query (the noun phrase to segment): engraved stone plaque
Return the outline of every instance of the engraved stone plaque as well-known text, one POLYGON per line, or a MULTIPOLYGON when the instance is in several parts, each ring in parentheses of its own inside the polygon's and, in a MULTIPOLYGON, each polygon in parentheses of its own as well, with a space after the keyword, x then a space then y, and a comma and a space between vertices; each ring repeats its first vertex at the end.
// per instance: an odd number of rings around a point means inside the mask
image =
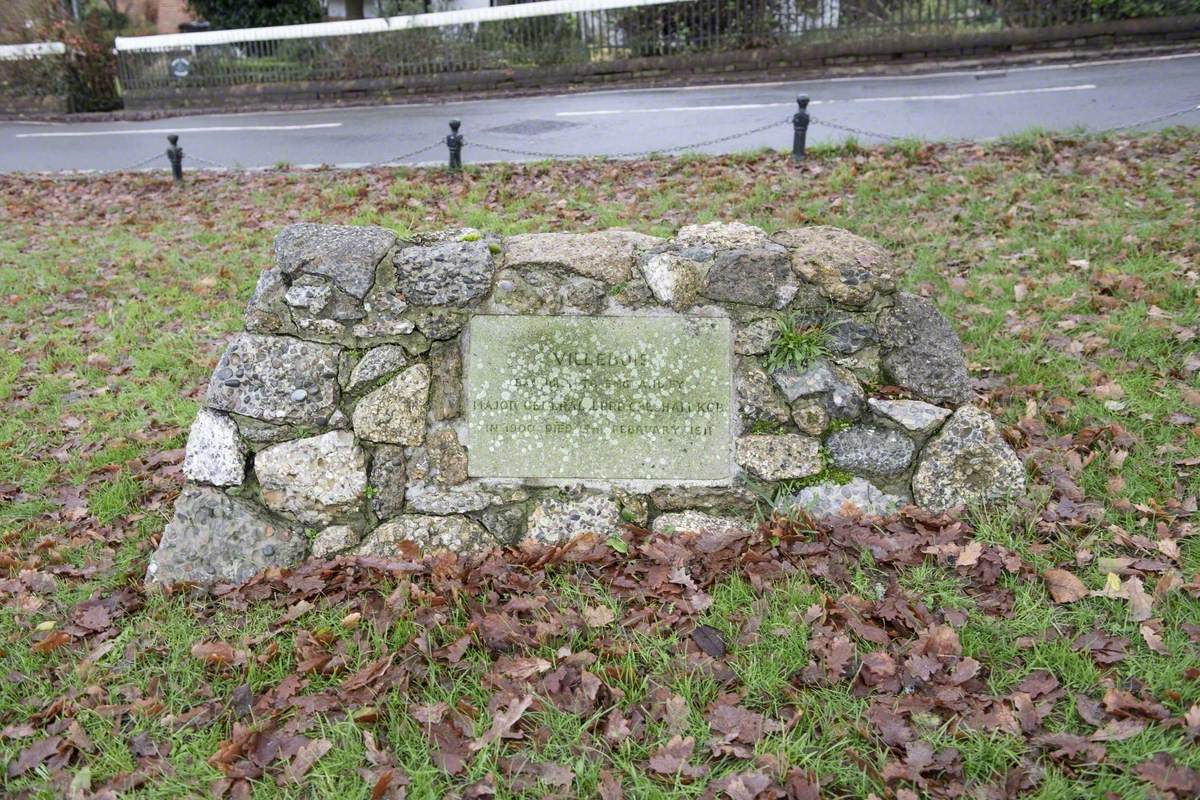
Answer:
POLYGON ((499 316, 480 315, 470 321, 466 369, 469 475, 479 477, 725 482, 732 473, 732 344, 728 319, 669 316, 649 317, 499 316))

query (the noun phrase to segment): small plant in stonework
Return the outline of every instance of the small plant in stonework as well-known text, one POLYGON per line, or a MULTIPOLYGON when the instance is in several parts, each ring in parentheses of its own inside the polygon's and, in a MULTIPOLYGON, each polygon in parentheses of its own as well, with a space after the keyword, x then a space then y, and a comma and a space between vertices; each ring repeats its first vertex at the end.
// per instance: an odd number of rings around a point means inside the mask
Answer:
POLYGON ((778 334, 771 344, 765 360, 766 368, 772 372, 791 367, 802 369, 811 361, 828 355, 827 338, 822 326, 799 326, 791 315, 781 315, 777 320, 778 334))

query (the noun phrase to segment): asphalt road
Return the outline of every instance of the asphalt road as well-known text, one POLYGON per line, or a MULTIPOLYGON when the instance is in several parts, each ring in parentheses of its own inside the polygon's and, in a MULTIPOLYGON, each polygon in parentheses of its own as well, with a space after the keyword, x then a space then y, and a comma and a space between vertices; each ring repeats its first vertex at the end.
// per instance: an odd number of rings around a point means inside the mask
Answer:
MULTIPOLYGON (((811 96, 809 143, 840 141, 852 134, 822 121, 885 134, 930 139, 984 139, 1037 127, 1062 130, 1080 127, 1098 130, 1200 105, 1200 52, 983 71, 961 71, 912 76, 863 77, 679 88, 596 91, 519 98, 304 111, 206 115, 145 122, 50 123, 0 122, 0 172, 121 169, 165 151, 167 133, 179 133, 187 168, 337 165, 351 167, 391 159, 432 144, 431 150, 403 159, 405 163, 444 162, 448 119, 462 119, 466 162, 534 159, 540 156, 625 155, 633 151, 666 150, 725 137, 729 139, 688 149, 708 153, 736 152, 763 147, 790 149, 796 94, 811 96), (737 134, 768 124, 768 129, 746 135, 737 134)), ((1200 125, 1200 109, 1188 114, 1144 126, 1150 128, 1174 124, 1200 125)), ((149 166, 166 167, 165 157, 157 157, 149 166)), ((860 134, 860 142, 880 141, 860 134)))

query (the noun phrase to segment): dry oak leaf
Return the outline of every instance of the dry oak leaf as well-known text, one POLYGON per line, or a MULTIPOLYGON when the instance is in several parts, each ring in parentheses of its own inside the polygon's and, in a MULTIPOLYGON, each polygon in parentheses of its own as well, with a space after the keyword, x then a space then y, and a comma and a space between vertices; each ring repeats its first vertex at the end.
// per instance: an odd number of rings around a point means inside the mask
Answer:
POLYGON ((960 567, 976 565, 982 553, 983 544, 978 541, 972 541, 965 545, 958 555, 956 561, 956 566, 960 567))
POLYGON ((691 778, 696 778, 706 774, 707 768, 702 765, 695 765, 687 763, 694 749, 695 743, 694 737, 681 738, 678 734, 669 739, 667 744, 657 750, 649 759, 649 768, 654 772, 665 775, 679 775, 691 778))
POLYGON ((470 751, 476 752, 503 738, 520 738, 520 734, 513 734, 512 729, 532 703, 533 695, 526 695, 520 698, 513 700, 505 710, 499 711, 494 715, 491 727, 481 736, 470 743, 470 751))
POLYGON ((1047 570, 1043 575, 1047 588, 1056 603, 1070 603, 1081 599, 1087 595, 1087 588, 1077 576, 1065 570, 1056 568, 1047 570))
POLYGON ((585 621, 589 626, 595 628, 607 626, 615 620, 616 616, 612 609, 604 605, 600 605, 593 607, 585 607, 582 614, 585 621))
POLYGON ((285 780, 298 784, 315 763, 332 748, 332 741, 325 739, 318 739, 310 742, 299 749, 284 771, 285 780))
POLYGON ((1090 739, 1097 742, 1104 741, 1121 741, 1131 738, 1145 730, 1147 724, 1144 720, 1129 718, 1111 720, 1102 727, 1091 734, 1090 739))

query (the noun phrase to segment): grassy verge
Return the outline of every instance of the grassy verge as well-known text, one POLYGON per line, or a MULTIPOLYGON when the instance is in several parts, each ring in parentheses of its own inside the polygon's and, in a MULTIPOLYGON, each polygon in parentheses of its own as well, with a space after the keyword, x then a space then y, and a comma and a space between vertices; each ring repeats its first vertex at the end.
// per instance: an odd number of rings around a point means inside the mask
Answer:
POLYGON ((262 797, 705 796, 882 796, 1151 797, 1200 791, 1200 540, 1193 533, 1200 460, 1200 132, 1177 130, 1131 139, 1023 138, 995 145, 820 150, 800 169, 774 154, 619 163, 588 162, 471 168, 459 181, 433 170, 197 176, 180 192, 156 176, 0 180, 0 558, 6 571, 0 615, 0 745, 9 795, 169 797, 216 793, 262 797), (1030 465, 1036 492, 1026 507, 968 521, 900 519, 888 530, 778 528, 708 553, 629 532, 627 557, 595 542, 543 562, 528 553, 474 567, 433 562, 411 570, 315 567, 216 598, 140 594, 140 576, 179 485, 180 448, 207 378, 282 225, 299 220, 383 225, 401 231, 464 225, 503 232, 624 226, 662 235, 708 219, 738 219, 772 229, 803 224, 835 224, 880 241, 911 266, 904 288, 933 296, 957 322, 984 397, 1030 465), (1057 604, 1041 576, 1057 567, 1078 577, 1089 594, 1057 604))

